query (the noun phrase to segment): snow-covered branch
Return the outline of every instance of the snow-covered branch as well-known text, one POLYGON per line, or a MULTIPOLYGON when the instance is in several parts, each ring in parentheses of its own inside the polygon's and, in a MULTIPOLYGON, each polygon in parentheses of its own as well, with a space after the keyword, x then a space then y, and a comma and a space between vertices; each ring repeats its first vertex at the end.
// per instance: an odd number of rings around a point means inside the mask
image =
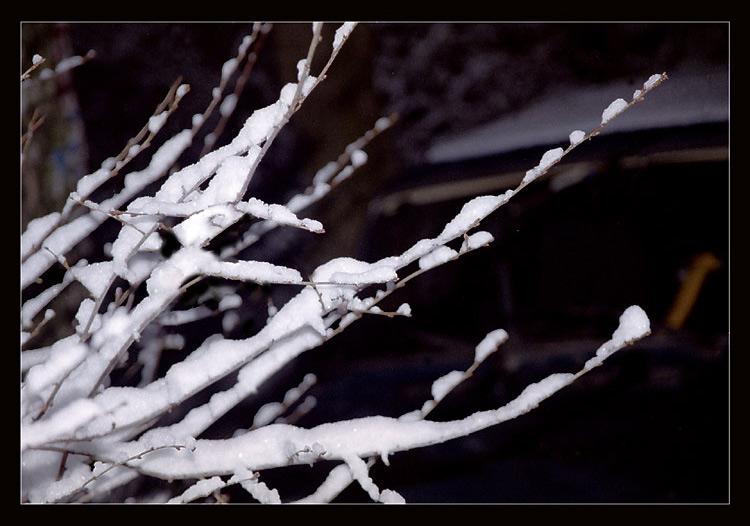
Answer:
MULTIPOLYGON (((302 213, 367 161, 367 145, 395 122, 395 116, 382 119, 315 175, 309 187, 284 204, 267 203, 246 194, 250 182, 276 136, 328 73, 331 65, 357 24, 346 23, 337 28, 322 71, 312 75, 313 58, 323 50, 321 24, 314 24, 308 54, 297 63, 297 77, 282 88, 275 103, 253 111, 235 137, 222 147, 208 148, 196 163, 175 166, 214 107, 224 116, 235 109, 232 93, 223 98, 230 78, 246 60, 248 74, 255 56, 247 50, 271 27, 259 24, 221 69, 220 82, 206 111, 155 150, 146 168, 125 174, 132 157, 145 151, 189 89, 177 81, 142 130, 120 155, 80 181, 63 210, 31 221, 22 236, 21 290, 30 297, 22 304, 22 351, 21 439, 24 500, 33 502, 86 501, 140 477, 190 481, 188 486, 175 486, 167 501, 189 502, 237 484, 260 502, 282 502, 283 496, 262 482, 262 470, 325 461, 339 464, 309 501, 329 500, 347 485, 356 480, 374 501, 402 502, 396 490, 380 489, 369 474, 368 459, 379 458, 387 464, 389 455, 456 439, 520 416, 601 363, 613 353, 650 332, 649 318, 637 305, 625 310, 613 335, 577 373, 556 373, 528 387, 516 399, 497 409, 474 412, 459 420, 439 422, 427 420, 430 411, 510 336, 499 328, 477 345, 474 362, 466 371, 455 371, 434 380, 431 400, 398 418, 376 416, 333 422, 306 429, 278 418, 296 404, 301 412, 314 408, 314 399, 299 400, 316 379, 310 375, 281 402, 267 404, 229 439, 200 438, 209 427, 258 391, 288 363, 336 336, 364 315, 409 316, 412 308, 405 302, 394 312, 384 312, 378 304, 422 274, 490 244, 494 236, 476 227, 524 188, 665 79, 666 75, 651 76, 629 103, 620 98, 602 112, 602 125, 588 133, 572 130, 569 145, 547 151, 515 190, 472 198, 435 236, 415 241, 406 251, 370 263, 343 256, 323 263, 307 279, 296 269, 261 260, 237 259, 240 252, 277 227, 299 228, 309 235, 324 235, 324 225, 302 213), (210 276, 224 281, 292 287, 295 294, 284 304, 272 310, 259 331, 237 339, 218 333, 190 347, 183 357, 157 374, 161 350, 184 347, 186 337, 169 331, 214 311, 203 305, 183 311, 177 305, 193 284, 210 276), (51 305, 77 282, 87 293, 70 322, 71 333, 43 347, 30 348, 46 323, 57 316, 51 305), (73 248, 112 218, 120 225, 103 261, 70 260, 73 248), (217 248, 208 246, 246 216, 257 220, 236 240, 217 248), (122 174, 122 189, 98 203, 92 199, 94 189, 122 174), (142 367, 140 383, 117 380, 112 373, 133 361, 142 367), (66 268, 60 281, 46 283, 47 271, 58 263, 66 268), (178 248, 164 251, 166 235, 175 237, 178 248), (153 195, 144 195, 145 188, 164 179, 153 195), (197 403, 194 398, 199 392, 211 395, 197 403), (179 409, 168 425, 161 419, 179 409)), ((229 312, 244 301, 238 294, 223 297, 219 312, 229 312)), ((23 76, 33 76, 35 64, 23 76)))

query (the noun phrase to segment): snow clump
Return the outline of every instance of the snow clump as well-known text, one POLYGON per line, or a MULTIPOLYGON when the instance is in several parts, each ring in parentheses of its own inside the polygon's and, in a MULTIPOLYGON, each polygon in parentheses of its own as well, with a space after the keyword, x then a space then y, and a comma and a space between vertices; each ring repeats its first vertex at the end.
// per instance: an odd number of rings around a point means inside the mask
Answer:
POLYGON ((475 347, 475 362, 480 363, 490 354, 496 350, 502 344, 508 339, 508 333, 503 329, 496 329, 486 335, 484 339, 475 347))
POLYGON ((601 123, 605 124, 615 117, 623 111, 624 111, 628 104, 624 99, 620 98, 615 100, 603 111, 602 116, 601 123))
POLYGON ((580 143, 585 139, 586 135, 587 134, 583 131, 579 130, 574 130, 576 131, 571 132, 569 136, 570 144, 574 146, 580 143))
POLYGON ((562 158, 564 151, 563 149, 559 147, 546 151, 543 155, 538 165, 527 171, 522 181, 522 184, 526 184, 534 180, 542 174, 551 166, 562 158))

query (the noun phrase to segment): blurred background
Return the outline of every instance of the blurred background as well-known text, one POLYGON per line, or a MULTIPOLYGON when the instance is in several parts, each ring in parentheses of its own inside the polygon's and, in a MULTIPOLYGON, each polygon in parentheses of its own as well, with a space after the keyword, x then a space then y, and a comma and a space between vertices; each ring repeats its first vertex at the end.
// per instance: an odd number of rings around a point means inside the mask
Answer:
MULTIPOLYGON (((294 362, 259 396, 219 423, 208 435, 218 437, 240 425, 263 403, 278 400, 308 372, 317 374, 315 409, 297 422, 301 425, 376 414, 397 416, 422 406, 434 378, 472 364, 474 346, 492 329, 506 328, 511 339, 429 416, 446 420, 502 405, 529 384, 555 372, 575 372, 611 334, 623 309, 637 303, 651 318, 653 335, 622 351, 526 416, 450 443, 396 455, 371 470, 377 484, 399 491, 409 502, 506 502, 721 503, 729 501, 729 174, 728 163, 729 75, 729 24, 716 23, 363 23, 357 27, 324 81, 284 129, 262 163, 249 191, 265 201, 282 203, 307 185, 314 174, 383 116, 399 114, 396 124, 367 147, 369 162, 304 215, 324 222, 325 236, 285 229, 244 255, 293 266, 306 274, 331 257, 350 256, 370 261, 399 253, 423 237, 434 237, 470 197, 512 189, 548 148, 567 146, 571 130, 592 131, 600 122, 602 110, 617 97, 628 99, 652 74, 666 72, 669 79, 481 224, 496 238, 494 244, 421 276, 392 298, 392 309, 408 301, 412 318, 365 317, 340 335, 294 362)), ((118 153, 146 121, 178 76, 192 88, 162 134, 180 130, 207 106, 224 62, 233 56, 252 23, 22 23, 22 71, 38 52, 52 66, 69 56, 96 52, 84 65, 22 91, 24 131, 35 108, 47 116, 23 159, 22 222, 59 208, 77 179, 118 153)), ((312 33, 309 24, 276 23, 258 51, 258 59, 220 142, 230 140, 253 110, 276 101, 280 87, 296 77, 296 61, 305 56, 312 33)), ((261 478, 289 498, 302 497, 325 477, 325 465, 270 471, 261 478)), ((266 299, 252 306, 257 291, 248 290, 244 321, 235 337, 257 330, 266 299)), ((339 502, 368 501, 354 485, 340 496, 339 502)), ((277 302, 295 291, 262 290, 277 302)), ((196 158, 201 145, 197 143, 183 162, 196 158)), ((329 43, 336 25, 325 28, 329 43)))

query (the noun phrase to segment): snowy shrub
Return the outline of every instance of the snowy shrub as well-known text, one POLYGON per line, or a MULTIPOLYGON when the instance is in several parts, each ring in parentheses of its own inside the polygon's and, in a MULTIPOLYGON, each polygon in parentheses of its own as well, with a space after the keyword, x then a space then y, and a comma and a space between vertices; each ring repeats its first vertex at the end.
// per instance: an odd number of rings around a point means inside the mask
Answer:
MULTIPOLYGON (((412 311, 408 303, 389 313, 378 305, 418 276, 490 244, 494 236, 478 228, 482 221, 630 106, 667 77, 652 75, 630 100, 618 99, 602 111, 601 127, 591 131, 571 130, 570 144, 547 151, 515 190, 473 198, 433 237, 414 240, 409 250, 371 263, 345 257, 322 263, 309 278, 293 268, 239 257, 243 249, 281 228, 303 229, 311 236, 324 235, 325 225, 305 216, 305 210, 368 160, 364 149, 375 136, 386 131, 394 120, 385 117, 316 174, 310 185, 284 204, 267 203, 247 194, 249 182, 280 130, 318 86, 355 25, 341 24, 330 47, 322 44, 320 24, 314 24, 308 55, 299 61, 297 78, 285 85, 272 105, 253 111, 238 134, 224 146, 208 150, 197 162, 180 167, 174 163, 193 141, 205 118, 215 107, 223 115, 234 110, 234 99, 227 89, 229 79, 248 60, 250 47, 268 28, 259 24, 221 69, 211 106, 187 128, 164 141, 140 170, 128 171, 132 160, 145 151, 190 89, 177 82, 140 132, 120 154, 80 180, 61 211, 31 220, 22 235, 21 400, 22 501, 35 503, 106 501, 137 478, 155 480, 146 493, 128 495, 131 501, 192 502, 236 485, 263 504, 289 501, 262 480, 264 470, 302 464, 326 463, 331 469, 323 484, 301 502, 329 502, 351 483, 358 483, 375 502, 404 502, 396 489, 382 489, 370 475, 370 467, 394 454, 463 437, 522 415, 608 358, 613 353, 650 332, 649 317, 636 305, 624 311, 610 340, 601 345, 578 373, 557 373, 529 386, 508 404, 451 421, 431 421, 428 414, 510 336, 500 327, 478 343, 473 364, 433 380, 430 400, 398 418, 372 416, 302 428, 278 419, 290 408, 315 410, 306 392, 317 379, 308 374, 279 401, 266 404, 227 439, 201 438, 204 431, 244 400, 255 395, 284 366, 339 334, 368 313, 409 317, 412 311), (226 325, 233 324, 232 312, 244 300, 229 287, 214 309, 201 304, 187 307, 179 301, 196 282, 218 277, 226 286, 243 282, 293 287, 294 294, 283 306, 270 306, 264 327, 237 340, 218 333, 198 343, 184 358, 160 372, 160 357, 165 349, 182 349, 191 335, 178 329, 218 308, 226 325), (82 285, 88 293, 66 324, 71 330, 40 349, 29 345, 51 320, 66 316, 51 307, 73 287, 82 285), (118 226, 101 255, 80 256, 82 242, 105 223, 118 226), (256 218, 241 234, 218 246, 223 234, 247 217, 256 218), (119 180, 119 190, 105 200, 93 200, 98 187, 119 180), (328 55, 322 71, 312 73, 310 65, 322 49, 328 55)), ((37 74, 45 59, 37 56, 21 82, 37 74)))

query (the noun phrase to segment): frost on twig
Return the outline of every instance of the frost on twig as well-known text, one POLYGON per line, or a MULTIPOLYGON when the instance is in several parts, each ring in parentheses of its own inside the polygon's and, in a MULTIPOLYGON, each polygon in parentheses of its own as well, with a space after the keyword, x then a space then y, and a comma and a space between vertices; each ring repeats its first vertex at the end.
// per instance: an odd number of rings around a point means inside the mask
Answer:
POLYGON ((588 133, 572 130, 568 147, 548 150, 517 187, 500 195, 482 195, 469 200, 435 236, 414 241, 406 251, 370 263, 343 256, 323 263, 307 277, 294 268, 259 259, 245 259, 239 255, 261 237, 280 227, 299 228, 314 236, 326 233, 323 225, 303 212, 367 162, 366 146, 396 121, 396 115, 378 120, 371 129, 345 147, 341 155, 315 173, 309 186, 284 204, 267 203, 246 194, 251 179, 280 130, 326 77, 330 65, 357 25, 348 22, 337 29, 330 49, 321 45, 321 25, 315 23, 307 55, 298 62, 296 79, 283 87, 276 102, 252 112, 236 136, 216 150, 210 137, 199 160, 177 168, 176 163, 215 107, 223 117, 236 110, 236 91, 227 94, 230 77, 245 82, 256 56, 250 44, 260 42, 271 26, 256 24, 233 58, 224 63, 209 108, 155 151, 145 169, 126 173, 134 156, 144 152, 188 90, 178 80, 131 143, 98 171, 82 179, 62 211, 31 221, 22 237, 22 289, 35 289, 22 306, 22 342, 29 348, 49 323, 60 318, 50 305, 76 283, 87 293, 71 319, 69 335, 22 352, 21 439, 24 500, 32 502, 89 501, 144 477, 186 483, 171 486, 165 502, 188 502, 218 496, 223 489, 236 484, 257 502, 282 503, 283 494, 261 481, 262 470, 302 464, 335 463, 327 480, 304 501, 329 501, 355 480, 374 502, 404 502, 396 489, 381 489, 368 471, 377 458, 387 464, 389 455, 459 438, 524 414, 628 344, 649 333, 649 317, 636 305, 624 311, 618 328, 578 373, 558 373, 530 386, 509 404, 446 422, 429 421, 429 414, 457 385, 466 380, 510 336, 498 328, 477 344, 471 366, 434 379, 430 401, 397 419, 377 416, 325 423, 308 429, 295 425, 296 416, 315 409, 316 399, 306 394, 317 379, 310 373, 280 400, 264 403, 230 437, 203 438, 204 432, 263 388, 279 371, 302 354, 327 342, 365 315, 410 316, 413 309, 404 301, 394 312, 382 309, 380 303, 421 275, 493 243, 492 233, 477 229, 482 221, 621 113, 665 79, 665 75, 652 76, 628 103, 616 101, 602 114, 602 126, 588 133), (238 282, 291 288, 290 300, 271 311, 258 330, 232 339, 220 331, 200 342, 189 341, 188 325, 222 313, 222 327, 231 327, 237 321, 229 316, 248 299, 231 287, 238 282), (73 248, 112 218, 119 228, 101 260, 74 259, 73 248), (191 287, 209 278, 222 281, 217 307, 181 305, 191 287), (244 216, 256 220, 238 239, 216 248, 216 241, 244 216), (123 188, 99 203, 92 200, 93 190, 119 175, 123 188), (61 262, 66 270, 58 283, 44 283, 49 268, 61 262), (321 71, 311 72, 313 58, 324 48, 329 54, 321 71), (173 351, 181 357, 162 365, 162 355, 173 351), (165 250, 166 236, 172 236, 178 246, 165 250), (143 192, 155 182, 160 186, 151 196, 143 192))

